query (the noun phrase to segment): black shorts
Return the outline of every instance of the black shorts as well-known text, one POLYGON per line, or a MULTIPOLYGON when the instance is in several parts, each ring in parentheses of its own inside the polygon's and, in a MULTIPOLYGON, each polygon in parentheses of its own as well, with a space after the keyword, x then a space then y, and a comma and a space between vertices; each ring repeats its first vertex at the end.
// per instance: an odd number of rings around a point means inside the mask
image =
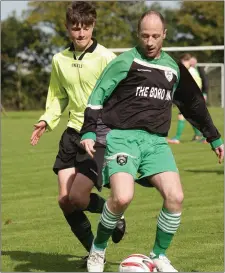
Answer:
POLYGON ((77 131, 72 128, 68 128, 64 132, 59 143, 59 149, 53 168, 53 170, 57 175, 59 170, 75 167, 78 171, 80 173, 86 176, 93 181, 96 188, 100 191, 102 187, 102 169, 104 158, 105 146, 96 143, 95 148, 96 151, 94 155, 94 159, 91 158, 82 147, 80 143, 80 135, 77 131))

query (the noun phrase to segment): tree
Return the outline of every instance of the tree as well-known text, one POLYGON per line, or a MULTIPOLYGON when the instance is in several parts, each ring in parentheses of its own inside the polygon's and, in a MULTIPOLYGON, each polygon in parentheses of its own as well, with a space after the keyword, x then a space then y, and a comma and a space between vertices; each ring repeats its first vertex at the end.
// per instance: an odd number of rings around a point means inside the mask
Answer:
MULTIPOLYGON (((198 1, 183 1, 180 8, 174 15, 174 21, 176 24, 178 30, 178 34, 176 38, 176 42, 181 46, 189 46, 212 45, 224 45, 224 2, 220 2, 212 1, 208 2, 198 1)), ((224 62, 223 52, 219 51, 207 51, 205 52, 198 52, 197 54, 200 60, 203 62, 210 58, 210 62, 224 62)))
MULTIPOLYGON (((16 18, 14 14, 2 22, 2 46, 1 63, 2 71, 1 69, 2 83, 2 99, 5 107, 15 108, 19 110, 27 109, 28 95, 24 90, 26 89, 24 85, 24 79, 34 71, 40 73, 34 77, 38 77, 42 74, 47 73, 44 69, 48 61, 46 61, 46 45, 48 45, 48 36, 38 29, 36 29, 30 25, 25 21, 21 21, 16 18)), ((32 85, 28 88, 31 89, 32 85)))

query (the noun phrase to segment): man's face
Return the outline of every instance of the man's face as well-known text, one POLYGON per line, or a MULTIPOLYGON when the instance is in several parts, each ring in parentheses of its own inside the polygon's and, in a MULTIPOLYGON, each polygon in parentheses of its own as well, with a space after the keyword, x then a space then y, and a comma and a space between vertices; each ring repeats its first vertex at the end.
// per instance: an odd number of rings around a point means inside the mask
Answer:
POLYGON ((138 35, 140 43, 146 57, 153 58, 157 58, 160 56, 160 52, 162 47, 163 41, 165 39, 166 35, 166 31, 160 19, 157 15, 151 14, 153 15, 148 15, 144 17, 140 25, 140 27, 138 35))
POLYGON ((195 67, 197 64, 197 59, 194 57, 193 56, 190 60, 190 66, 195 67))
POLYGON ((82 51, 84 50, 88 47, 91 41, 93 31, 94 27, 94 24, 89 26, 78 24, 80 25, 76 25, 68 24, 66 26, 69 36, 73 43, 77 51, 78 50, 82 51))

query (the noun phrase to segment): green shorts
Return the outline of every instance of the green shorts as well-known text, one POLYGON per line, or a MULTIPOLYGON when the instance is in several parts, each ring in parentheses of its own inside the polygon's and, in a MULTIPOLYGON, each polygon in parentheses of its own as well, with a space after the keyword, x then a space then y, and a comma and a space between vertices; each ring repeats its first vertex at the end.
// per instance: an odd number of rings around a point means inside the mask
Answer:
POLYGON ((158 173, 170 171, 174 172, 178 172, 177 166, 171 150, 165 138, 156 134, 152 134, 142 130, 120 130, 114 129, 109 132, 106 138, 106 148, 102 175, 103 173, 103 185, 108 184, 110 176, 119 172, 123 172, 131 174, 135 180, 140 180, 145 177, 147 177, 158 173), (137 178, 137 174, 139 174, 138 179, 137 178))

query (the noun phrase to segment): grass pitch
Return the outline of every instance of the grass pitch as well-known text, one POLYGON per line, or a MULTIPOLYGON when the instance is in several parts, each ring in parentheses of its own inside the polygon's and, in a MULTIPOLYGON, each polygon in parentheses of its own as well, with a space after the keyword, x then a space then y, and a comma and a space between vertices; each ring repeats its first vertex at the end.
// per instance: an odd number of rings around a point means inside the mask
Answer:
MULTIPOLYGON (((67 116, 63 117, 58 127, 52 133, 45 133, 37 147, 30 146, 29 141, 34 124, 42 112, 24 112, 18 113, 10 112, 2 118, 2 200, 1 205, 2 251, 1 272, 36 272, 40 271, 51 272, 81 272, 87 270, 81 267, 81 256, 86 255, 85 251, 71 232, 57 204, 57 178, 51 170, 58 148, 58 142, 67 122, 67 116)), ((184 206, 181 225, 167 254, 172 263, 178 271, 187 272, 224 272, 224 176, 223 165, 219 165, 216 157, 208 144, 195 143, 189 142, 193 135, 191 126, 187 122, 181 145, 171 146, 175 155, 181 177, 185 195, 184 206)), ((134 253, 148 254, 154 242, 157 217, 163 200, 155 189, 149 189, 136 185, 135 198, 125 214, 127 222, 127 234, 120 244, 115 245, 110 241, 107 251, 107 264, 104 271, 117 272, 120 261, 128 255, 134 253)), ((217 108, 210 108, 210 112, 217 127, 223 134, 223 109, 217 108)), ((174 135, 176 128, 177 109, 174 108, 172 125, 170 133, 170 137, 174 135)), ((99 215, 89 214, 95 234, 99 215)), ((104 189, 102 195, 107 197, 109 193, 108 189, 104 189)))

